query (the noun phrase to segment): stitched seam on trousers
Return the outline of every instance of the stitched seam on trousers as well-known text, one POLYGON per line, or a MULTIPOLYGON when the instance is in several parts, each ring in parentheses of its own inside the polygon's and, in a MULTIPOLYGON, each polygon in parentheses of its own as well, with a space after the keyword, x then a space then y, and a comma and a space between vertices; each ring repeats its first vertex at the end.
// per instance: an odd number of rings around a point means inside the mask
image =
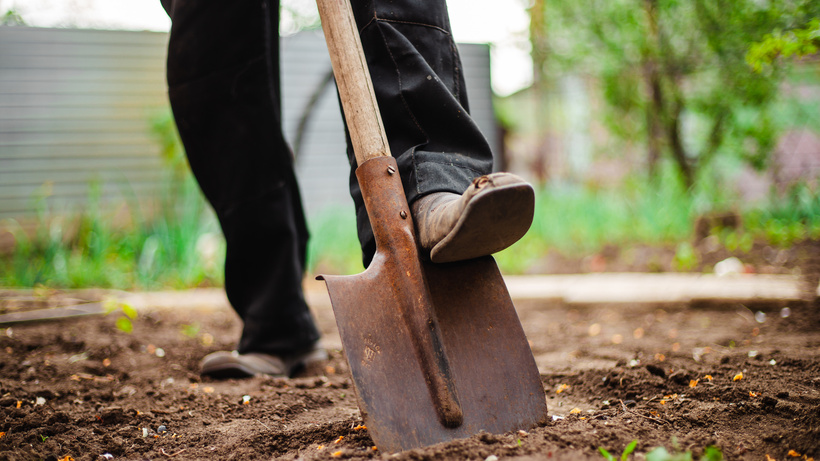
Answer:
POLYGON ((462 103, 460 96, 460 89, 459 76, 461 69, 455 63, 460 62, 458 59, 458 50, 450 32, 439 26, 423 23, 408 21, 404 21, 380 18, 375 15, 362 29, 362 31, 373 23, 378 22, 394 23, 399 24, 413 25, 435 29, 450 37, 451 57, 453 63, 454 79, 454 98, 460 103, 462 103))
POLYGON ((404 21, 388 19, 381 18, 375 17, 374 20, 383 22, 396 23, 401 24, 414 25, 431 28, 438 30, 444 33, 449 36, 451 34, 447 30, 439 26, 423 23, 408 21, 404 21))
POLYGON ((416 193, 420 195, 421 191, 419 177, 419 170, 418 165, 416 161, 416 151, 417 147, 413 146, 410 151, 411 153, 411 159, 412 165, 415 171, 415 179, 416 193))
POLYGON ((449 36, 451 35, 449 31, 439 26, 423 23, 409 21, 393 20, 391 19, 379 18, 375 13, 368 23, 361 27, 359 31, 360 33, 362 32, 375 22, 384 22, 401 24, 414 25, 431 28, 435 29, 449 36))
POLYGON ((359 29, 360 36, 365 29, 366 29, 378 19, 374 12, 374 15, 370 20, 369 22, 359 29))
POLYGON ((459 77, 461 69, 455 64, 461 62, 458 59, 458 52, 456 44, 452 37, 451 33, 442 27, 430 24, 416 22, 395 20, 380 18, 375 16, 367 25, 375 21, 400 24, 413 25, 435 29, 443 33, 449 37, 451 52, 451 58, 453 63, 454 79, 454 93, 453 95, 460 104, 462 103, 460 96, 460 82, 459 77))
POLYGON ((452 37, 450 41, 454 74, 454 96, 457 101, 463 106, 460 96, 460 80, 459 76, 461 70, 457 64, 460 63, 457 47, 452 37))

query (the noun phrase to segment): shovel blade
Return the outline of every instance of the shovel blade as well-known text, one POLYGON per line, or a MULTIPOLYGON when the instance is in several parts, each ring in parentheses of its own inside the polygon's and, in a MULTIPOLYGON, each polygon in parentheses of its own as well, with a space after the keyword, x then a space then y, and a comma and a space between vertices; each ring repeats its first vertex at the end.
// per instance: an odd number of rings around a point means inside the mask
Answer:
POLYGON ((396 287, 394 271, 385 269, 384 258, 376 257, 366 272, 351 276, 325 276, 336 320, 350 368, 365 423, 377 447, 386 452, 400 451, 473 435, 481 431, 497 433, 530 428, 547 420, 547 411, 544 390, 528 343, 501 275, 491 256, 450 264, 420 263, 424 286, 437 329, 438 346, 449 364, 448 381, 453 395, 457 396, 463 418, 457 427, 447 427, 442 421, 430 389, 430 375, 421 364, 416 349, 413 335, 396 306, 405 301, 406 292, 396 287))

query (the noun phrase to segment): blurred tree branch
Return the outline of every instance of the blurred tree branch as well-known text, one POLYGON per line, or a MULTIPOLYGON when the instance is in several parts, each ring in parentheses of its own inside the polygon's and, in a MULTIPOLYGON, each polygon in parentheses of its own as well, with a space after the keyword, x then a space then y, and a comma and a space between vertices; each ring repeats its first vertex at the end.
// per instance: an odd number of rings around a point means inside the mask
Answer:
POLYGON ((732 155, 743 159, 755 168, 765 168, 780 130, 773 110, 785 72, 776 59, 780 56, 803 56, 816 52, 820 35, 820 2, 808 0, 775 0, 764 2, 753 0, 574 0, 535 0, 530 10, 532 17, 530 34, 537 82, 562 74, 590 75, 599 86, 605 102, 603 117, 611 134, 646 145, 646 169, 652 178, 658 176, 658 162, 671 161, 685 187, 693 186, 704 166, 719 156, 732 155), (765 67, 767 72, 754 72, 750 64, 757 69, 765 67))

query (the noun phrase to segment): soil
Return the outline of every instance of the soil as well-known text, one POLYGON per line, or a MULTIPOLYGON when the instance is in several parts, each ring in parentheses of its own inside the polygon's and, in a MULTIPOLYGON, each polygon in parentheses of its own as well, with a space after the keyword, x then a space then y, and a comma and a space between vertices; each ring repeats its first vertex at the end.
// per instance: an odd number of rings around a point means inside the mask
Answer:
MULTIPOLYGON (((241 325, 229 309, 139 311, 130 334, 117 327, 120 313, 0 329, 0 460, 64 459, 314 459, 481 460, 602 459, 598 447, 619 455, 631 441, 638 440, 634 458, 639 459, 655 447, 691 452, 697 460, 708 446, 719 447, 725 459, 776 460, 820 458, 820 305, 814 300, 787 306, 780 303, 759 307, 764 316, 739 305, 571 305, 532 301, 515 303, 540 370, 551 419, 546 425, 522 432, 487 434, 396 454, 383 453, 374 446, 361 420, 330 307, 317 305, 314 311, 331 355, 330 361, 290 379, 260 377, 244 380, 215 381, 198 377, 198 360, 211 351, 232 349, 241 325)), ((59 305, 74 302, 67 298, 99 299, 101 293, 39 292, 1 294, 6 303, 59 305)))

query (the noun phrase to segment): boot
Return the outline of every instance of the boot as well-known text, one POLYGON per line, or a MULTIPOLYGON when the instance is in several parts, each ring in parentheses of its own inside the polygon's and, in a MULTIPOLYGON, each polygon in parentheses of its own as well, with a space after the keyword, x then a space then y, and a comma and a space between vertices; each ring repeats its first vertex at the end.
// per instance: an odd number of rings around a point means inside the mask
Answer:
POLYGON ((317 343, 307 350, 289 355, 277 355, 255 352, 240 354, 236 351, 220 351, 209 354, 203 358, 200 364, 200 375, 217 379, 238 378, 244 378, 261 375, 265 375, 277 377, 291 377, 296 372, 308 366, 328 359, 328 355, 325 349, 317 343))
POLYGON ((534 213, 534 192, 532 187, 521 178, 510 173, 492 173, 475 179, 462 195, 448 192, 435 192, 422 197, 413 203, 412 208, 419 244, 423 252, 428 254, 432 262, 441 263, 465 260, 492 254, 508 247, 521 238, 530 227, 534 213))

